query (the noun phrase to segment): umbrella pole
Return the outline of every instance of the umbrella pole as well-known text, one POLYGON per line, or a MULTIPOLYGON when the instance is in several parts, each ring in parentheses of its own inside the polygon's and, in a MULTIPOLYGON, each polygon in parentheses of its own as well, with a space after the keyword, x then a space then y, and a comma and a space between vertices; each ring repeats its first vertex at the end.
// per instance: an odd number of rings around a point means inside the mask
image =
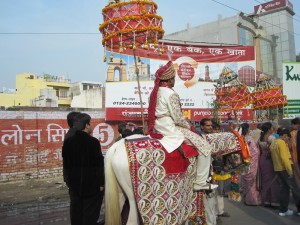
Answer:
POLYGON ((142 120, 143 132, 145 135, 145 121, 144 117, 143 104, 141 93, 141 90, 139 76, 139 71, 137 63, 136 55, 136 51, 137 50, 133 49, 134 60, 135 66, 135 71, 137 79, 138 87, 139 99, 140 101, 141 115, 142 120))

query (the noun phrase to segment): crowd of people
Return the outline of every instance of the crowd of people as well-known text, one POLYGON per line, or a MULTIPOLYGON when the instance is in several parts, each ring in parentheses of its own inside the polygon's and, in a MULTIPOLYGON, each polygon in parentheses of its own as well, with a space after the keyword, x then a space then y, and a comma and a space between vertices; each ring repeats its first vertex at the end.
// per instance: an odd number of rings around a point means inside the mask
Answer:
POLYGON ((300 216, 300 191, 299 187, 300 183, 299 177, 300 133, 300 118, 295 118, 291 120, 291 130, 286 127, 281 126, 276 123, 267 122, 258 124, 256 129, 250 131, 248 124, 242 124, 246 130, 243 134, 250 148, 252 158, 250 168, 247 174, 243 175, 242 178, 243 202, 247 205, 251 205, 255 206, 262 205, 266 207, 277 208, 279 211, 279 216, 284 216, 293 215, 294 212, 288 208, 291 191, 298 211, 296 214, 300 216))
MULTIPOLYGON (((210 119, 205 118, 200 121, 200 129, 198 130, 187 121, 181 111, 180 97, 173 89, 175 82, 175 70, 171 61, 157 70, 154 87, 150 97, 148 112, 148 136, 158 139, 167 152, 170 153, 176 150, 182 151, 187 146, 192 146, 198 153, 196 171, 196 177, 193 187, 194 191, 201 191, 206 192, 204 201, 208 225, 222 224, 221 217, 230 217, 224 208, 224 180, 209 180, 212 174, 223 174, 228 172, 223 164, 224 160, 222 156, 216 157, 211 157, 212 147, 205 138, 206 134, 221 132, 221 127, 210 119)), ((269 122, 258 124, 257 128, 251 131, 249 124, 244 123, 236 127, 248 144, 252 159, 248 171, 241 177, 243 200, 246 205, 263 205, 269 207, 278 207, 280 216, 286 216, 294 214, 293 210, 288 209, 290 190, 293 195, 300 217, 300 202, 299 179, 300 119, 296 118, 291 121, 291 132, 286 128, 269 122)), ((92 126, 91 118, 87 113, 71 112, 66 119, 70 128, 65 138, 62 149, 64 180, 69 188, 70 202, 70 212, 71 224, 97 224, 104 193, 104 161, 99 140, 91 136, 92 126)), ((125 138, 133 134, 144 134, 144 128, 130 129, 125 122, 118 125, 119 135, 115 141, 125 138)))

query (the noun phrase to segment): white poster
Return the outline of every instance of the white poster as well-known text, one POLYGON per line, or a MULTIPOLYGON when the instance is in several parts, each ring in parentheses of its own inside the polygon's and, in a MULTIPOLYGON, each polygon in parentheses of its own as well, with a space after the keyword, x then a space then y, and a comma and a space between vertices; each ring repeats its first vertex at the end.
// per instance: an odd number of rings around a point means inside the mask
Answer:
POLYGON ((300 63, 298 62, 295 62, 291 63, 283 63, 283 92, 287 97, 288 105, 285 109, 285 113, 287 116, 287 118, 292 118, 300 116, 300 93, 299 88, 300 90, 300 63))

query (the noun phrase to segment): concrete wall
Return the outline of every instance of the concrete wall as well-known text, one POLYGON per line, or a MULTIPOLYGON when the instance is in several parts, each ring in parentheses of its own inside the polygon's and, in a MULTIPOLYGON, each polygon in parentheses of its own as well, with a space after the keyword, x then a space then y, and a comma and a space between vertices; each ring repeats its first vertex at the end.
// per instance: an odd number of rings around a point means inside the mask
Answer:
POLYGON ((219 17, 216 21, 201 25, 194 27, 188 27, 187 29, 173 33, 165 35, 164 38, 172 40, 191 41, 213 43, 237 44, 238 44, 238 29, 237 25, 239 21, 239 18, 236 14, 236 16, 225 18, 219 17))
MULTIPOLYGON (((64 136, 68 129, 66 118, 68 112, 52 111, 47 112, 33 111, 0 111, 0 182, 19 180, 30 178, 44 178, 49 177, 62 176, 62 161, 61 150, 64 136)), ((106 123, 104 119, 104 112, 87 112, 92 118, 92 124, 94 128, 92 135, 101 141, 102 151, 106 151, 113 143, 118 134, 117 129, 117 123, 106 123)))
POLYGON ((102 108, 102 92, 103 94, 102 88, 94 88, 96 89, 91 89, 82 91, 80 95, 75 96, 74 95, 71 103, 71 107, 74 108, 79 108, 77 107, 86 108, 91 108, 98 109, 102 108))

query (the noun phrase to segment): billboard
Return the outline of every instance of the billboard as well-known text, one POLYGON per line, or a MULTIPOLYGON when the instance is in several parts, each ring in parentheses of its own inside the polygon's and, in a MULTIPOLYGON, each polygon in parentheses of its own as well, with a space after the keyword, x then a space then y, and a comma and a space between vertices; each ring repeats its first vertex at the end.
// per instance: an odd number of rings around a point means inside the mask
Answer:
POLYGON ((288 106, 284 108, 284 111, 287 118, 291 118, 298 117, 300 116, 300 92, 298 91, 300 86, 300 63, 298 62, 293 62, 289 63, 283 63, 283 93, 287 96, 288 106))
MULTIPOLYGON (((204 117, 212 117, 213 102, 215 98, 214 90, 216 82, 223 68, 226 66, 237 72, 247 68, 247 71, 252 71, 251 76, 255 77, 255 52, 253 46, 213 46, 191 45, 164 43, 163 46, 165 52, 161 55, 161 47, 150 45, 148 49, 141 49, 137 50, 137 55, 140 56, 137 62, 137 66, 139 73, 140 84, 142 101, 140 101, 138 87, 136 80, 136 70, 132 49, 127 49, 121 54, 114 52, 107 52, 108 63, 106 89, 106 120, 111 121, 130 121, 141 120, 141 112, 147 119, 147 110, 149 103, 149 97, 154 85, 155 73, 160 66, 166 64, 168 60, 168 54, 172 59, 173 63, 176 70, 175 85, 174 89, 179 95, 181 99, 182 109, 185 116, 190 120, 200 120, 204 117)), ((245 120, 252 119, 252 111, 244 109, 238 112, 239 116, 245 120)), ((226 118, 226 113, 220 113, 220 116, 226 118)))
POLYGON ((268 2, 258 5, 257 4, 254 8, 254 13, 257 14, 273 11, 280 8, 287 7, 293 10, 293 6, 292 3, 287 0, 275 0, 268 2))

